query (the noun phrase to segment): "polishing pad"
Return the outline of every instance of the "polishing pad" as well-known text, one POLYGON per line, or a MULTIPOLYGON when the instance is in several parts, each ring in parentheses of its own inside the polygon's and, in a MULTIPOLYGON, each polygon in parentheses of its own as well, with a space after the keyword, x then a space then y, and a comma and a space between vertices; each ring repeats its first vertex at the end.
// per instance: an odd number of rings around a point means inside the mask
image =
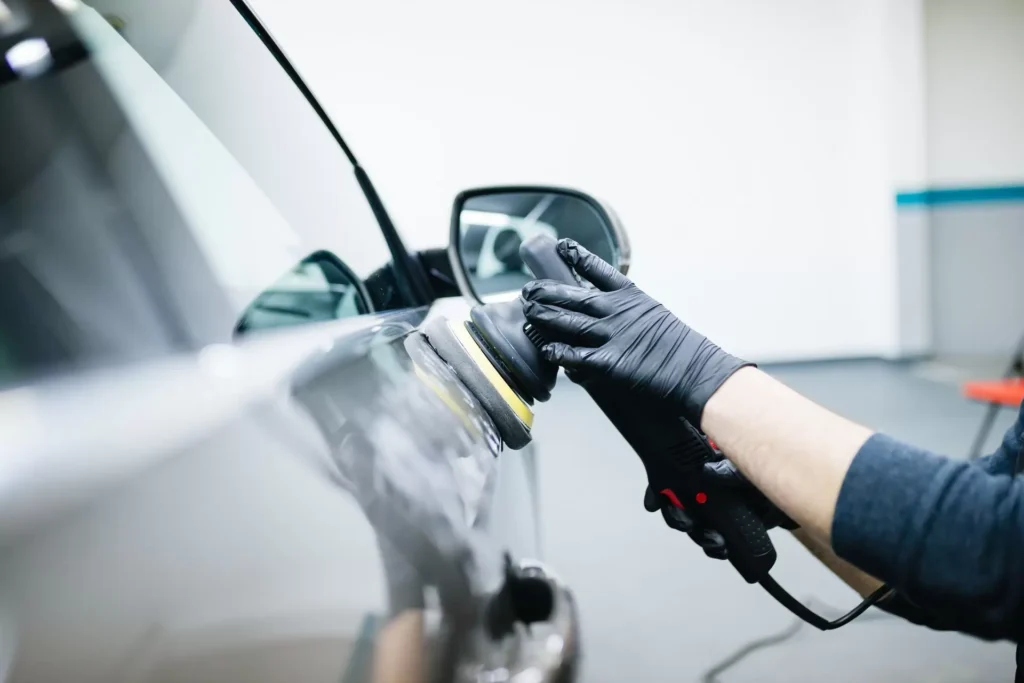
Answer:
POLYGON ((453 369, 463 383, 480 402, 484 409, 494 422, 506 445, 513 450, 521 449, 530 442, 533 413, 529 406, 501 376, 467 330, 465 322, 451 322, 441 316, 426 323, 422 331, 434 349, 453 369))

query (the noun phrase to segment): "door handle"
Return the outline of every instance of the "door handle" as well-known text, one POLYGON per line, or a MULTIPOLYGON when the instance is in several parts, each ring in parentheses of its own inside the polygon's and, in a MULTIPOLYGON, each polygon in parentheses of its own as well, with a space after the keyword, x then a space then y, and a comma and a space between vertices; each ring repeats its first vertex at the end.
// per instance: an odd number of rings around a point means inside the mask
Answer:
POLYGON ((580 629, 577 603, 571 590, 550 568, 536 560, 514 560, 506 556, 504 585, 489 599, 485 612, 485 629, 489 643, 483 654, 482 667, 477 670, 474 681, 528 681, 532 683, 561 683, 576 680, 580 655, 580 629))

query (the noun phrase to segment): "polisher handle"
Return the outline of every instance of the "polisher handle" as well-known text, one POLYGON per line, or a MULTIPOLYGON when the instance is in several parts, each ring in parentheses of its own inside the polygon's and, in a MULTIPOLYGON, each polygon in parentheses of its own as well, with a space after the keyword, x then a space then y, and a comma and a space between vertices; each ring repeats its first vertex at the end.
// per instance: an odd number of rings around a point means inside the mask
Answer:
POLYGON ((541 279, 549 279, 572 285, 580 284, 575 274, 559 255, 556 250, 557 240, 545 234, 536 234, 521 244, 519 254, 534 276, 541 279))
POLYGON ((704 463, 714 452, 703 436, 685 420, 665 412, 661 407, 634 400, 623 400, 621 393, 598 382, 583 386, 609 419, 639 456, 645 468, 651 490, 686 511, 705 526, 718 532, 724 540, 729 560, 747 582, 756 583, 769 573, 777 558, 776 551, 761 519, 750 510, 739 495, 721 487, 707 489, 702 486, 702 471, 704 463))
MULTIPOLYGON (((762 521, 734 493, 718 489, 712 492, 701 490, 703 464, 712 450, 703 436, 685 420, 666 411, 661 405, 646 405, 601 383, 582 381, 584 388, 641 459, 647 471, 649 483, 653 491, 667 498, 675 505, 686 508, 691 515, 723 536, 730 561, 747 582, 756 583, 769 573, 776 559, 776 552, 762 521)), ((520 256, 536 277, 575 285, 579 284, 575 274, 556 252, 556 240, 546 235, 535 235, 520 246, 520 256)))

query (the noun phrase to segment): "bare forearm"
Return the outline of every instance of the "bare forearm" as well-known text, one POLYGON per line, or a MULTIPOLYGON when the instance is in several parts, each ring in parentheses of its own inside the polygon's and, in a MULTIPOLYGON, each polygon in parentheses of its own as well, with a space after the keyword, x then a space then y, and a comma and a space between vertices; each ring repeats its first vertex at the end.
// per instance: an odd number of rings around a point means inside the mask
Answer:
POLYGON ((704 414, 703 427, 723 450, 759 488, 766 482, 776 482, 778 489, 774 495, 762 488, 771 499, 792 517, 801 506, 806 508, 804 519, 794 518, 806 526, 792 532, 795 538, 826 567, 862 596, 870 595, 883 583, 838 557, 829 545, 829 530, 839 490, 850 462, 871 432, 839 417, 816 405, 759 371, 738 372, 732 387, 728 381, 709 402, 704 414), (824 463, 817 474, 804 460, 820 461, 827 458, 834 462, 824 463), (808 472, 813 476, 795 477, 784 470, 788 467, 794 472, 808 472), (777 453, 798 453, 798 458, 780 459, 777 453), (821 524, 807 526, 805 518, 819 517, 821 524))
POLYGON ((838 557, 826 543, 803 530, 797 529, 791 533, 824 565, 845 583, 863 597, 866 597, 883 585, 881 581, 871 576, 838 557))
POLYGON ((804 529, 829 545, 833 515, 843 480, 855 455, 872 433, 866 428, 840 417, 800 395, 756 368, 744 368, 729 378, 705 405, 701 427, 757 488, 804 529))

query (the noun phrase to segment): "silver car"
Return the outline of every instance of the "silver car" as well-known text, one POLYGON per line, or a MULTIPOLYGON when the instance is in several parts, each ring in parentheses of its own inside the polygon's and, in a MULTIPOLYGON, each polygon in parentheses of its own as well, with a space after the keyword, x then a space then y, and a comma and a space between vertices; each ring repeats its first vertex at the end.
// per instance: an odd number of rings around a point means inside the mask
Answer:
POLYGON ((586 194, 551 188, 490 188, 460 194, 453 209, 451 248, 408 252, 364 169, 253 10, 240 0, 0 0, 0 683, 75 681, 79 683, 450 681, 534 683, 574 679, 582 644, 571 592, 542 561, 534 451, 505 449, 495 424, 419 329, 434 316, 464 319, 474 301, 514 296, 530 275, 516 257, 517 242, 537 231, 577 237, 607 258, 626 253, 621 236, 593 217, 586 194))

